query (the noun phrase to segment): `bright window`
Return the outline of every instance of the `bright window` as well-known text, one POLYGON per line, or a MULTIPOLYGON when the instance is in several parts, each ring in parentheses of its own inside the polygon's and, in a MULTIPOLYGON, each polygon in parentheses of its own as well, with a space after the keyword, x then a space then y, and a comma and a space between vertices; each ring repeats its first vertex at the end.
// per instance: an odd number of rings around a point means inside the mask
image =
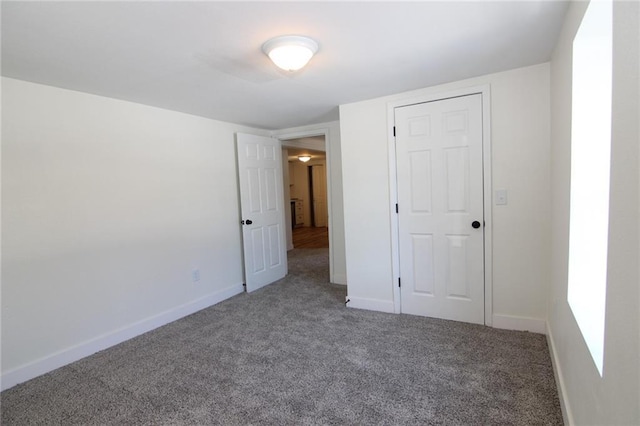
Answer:
POLYGON ((573 43, 571 167, 570 231, 569 247, 568 301, 598 370, 602 376, 603 370, 607 261, 609 214, 609 194, 611 131, 612 67, 612 0, 591 0, 573 43))

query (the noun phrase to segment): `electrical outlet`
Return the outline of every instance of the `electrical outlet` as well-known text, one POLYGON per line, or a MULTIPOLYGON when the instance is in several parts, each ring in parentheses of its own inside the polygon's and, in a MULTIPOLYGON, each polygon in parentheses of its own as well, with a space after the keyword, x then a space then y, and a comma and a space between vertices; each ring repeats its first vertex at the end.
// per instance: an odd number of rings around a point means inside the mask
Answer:
POLYGON ((192 272, 192 282, 195 282, 193 283, 200 281, 200 273, 199 269, 193 269, 192 272))

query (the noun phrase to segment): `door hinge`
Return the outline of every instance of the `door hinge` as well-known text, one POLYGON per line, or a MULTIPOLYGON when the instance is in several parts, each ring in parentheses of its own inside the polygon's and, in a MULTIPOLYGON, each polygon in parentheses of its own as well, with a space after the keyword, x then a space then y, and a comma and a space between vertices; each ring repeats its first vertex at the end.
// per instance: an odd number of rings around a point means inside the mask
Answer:
POLYGON ((393 126, 393 135, 395 138, 396 134, 396 128, 397 127, 393 126))
POLYGON ((399 209, 398 204, 397 202, 395 206, 396 213, 399 213, 399 209))
POLYGON ((400 289, 401 285, 401 279, 399 276, 398 281, 398 286, 400 289))

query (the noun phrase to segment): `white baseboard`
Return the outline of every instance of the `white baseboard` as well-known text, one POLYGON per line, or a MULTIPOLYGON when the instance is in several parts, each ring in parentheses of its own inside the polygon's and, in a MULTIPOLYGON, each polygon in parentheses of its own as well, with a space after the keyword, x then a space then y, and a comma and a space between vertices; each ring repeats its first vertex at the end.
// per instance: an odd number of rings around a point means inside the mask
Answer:
POLYGON ((0 379, 0 390, 8 389, 18 384, 54 370, 100 351, 167 324, 223 301, 244 291, 244 286, 240 283, 210 294, 196 300, 189 302, 166 311, 123 327, 119 329, 96 337, 63 350, 57 352, 40 359, 3 373, 0 379))
POLYGON ((347 282, 346 275, 340 274, 334 274, 331 279, 331 283, 336 284, 347 285, 347 282))
POLYGON ((361 309, 384 312, 389 313, 394 313, 394 306, 393 301, 389 301, 376 299, 358 298, 356 297, 346 296, 349 301, 346 305, 347 307, 361 309))
POLYGON ((526 331, 543 334, 546 334, 546 321, 542 319, 513 316, 508 315, 494 314, 492 317, 492 327, 496 328, 512 330, 526 331))
POLYGON ((563 419, 565 425, 574 425, 574 419, 569 405, 569 401, 566 392, 566 388, 563 377, 562 371, 556 349, 553 336, 551 329, 547 322, 546 335, 551 359, 560 402, 563 419))

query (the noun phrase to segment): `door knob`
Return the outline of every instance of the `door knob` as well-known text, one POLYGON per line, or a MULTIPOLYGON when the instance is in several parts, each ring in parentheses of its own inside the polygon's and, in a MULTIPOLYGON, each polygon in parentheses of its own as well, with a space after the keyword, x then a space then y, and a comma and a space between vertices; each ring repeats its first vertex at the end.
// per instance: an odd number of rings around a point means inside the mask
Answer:
POLYGON ((253 223, 252 220, 247 220, 242 222, 244 223, 242 224, 251 225, 253 223))
POLYGON ((481 225, 482 224, 478 221, 473 221, 472 223, 472 227, 475 229, 479 228, 481 225))

